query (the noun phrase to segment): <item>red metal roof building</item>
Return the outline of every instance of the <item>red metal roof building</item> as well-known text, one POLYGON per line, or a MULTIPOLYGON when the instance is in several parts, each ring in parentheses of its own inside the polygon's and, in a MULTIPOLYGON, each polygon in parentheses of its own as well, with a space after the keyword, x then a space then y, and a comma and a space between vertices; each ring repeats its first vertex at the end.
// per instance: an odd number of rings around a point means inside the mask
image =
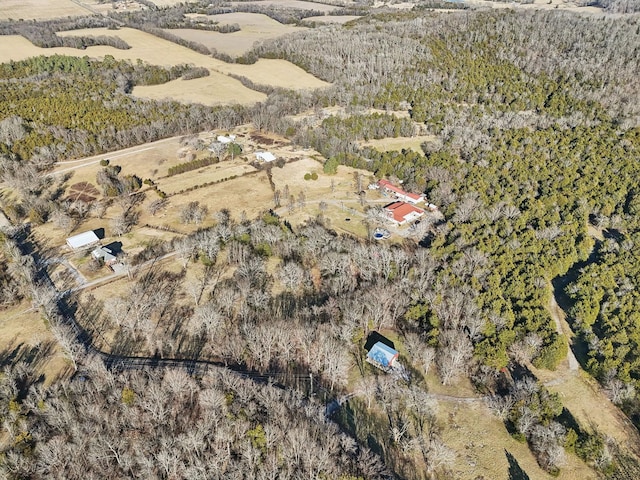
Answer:
POLYGON ((425 212, 421 209, 404 202, 395 202, 385 207, 385 211, 389 219, 400 225, 413 221, 421 217, 425 212))
POLYGON ((407 192, 400 188, 394 185, 386 179, 382 179, 378 181, 378 187, 385 193, 391 194, 396 196, 400 200, 414 204, 418 203, 424 200, 424 196, 418 194, 407 192))

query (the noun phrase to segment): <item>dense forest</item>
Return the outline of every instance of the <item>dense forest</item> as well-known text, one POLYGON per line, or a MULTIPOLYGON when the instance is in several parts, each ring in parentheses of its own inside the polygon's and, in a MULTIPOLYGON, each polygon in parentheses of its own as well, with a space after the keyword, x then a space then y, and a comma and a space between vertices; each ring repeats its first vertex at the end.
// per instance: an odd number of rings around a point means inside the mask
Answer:
POLYGON ((289 478, 381 479, 388 478, 383 464, 377 456, 340 431, 335 424, 324 419, 324 407, 292 391, 242 378, 224 369, 213 369, 201 378, 195 379, 183 370, 172 370, 115 374, 98 365, 89 367, 73 380, 45 389, 24 364, 4 369, 0 389, 1 416, 10 447, 5 450, 0 467, 4 479, 84 478, 109 479, 142 477, 147 479, 178 478, 200 479, 289 478))
MULTIPOLYGON (((229 127, 251 120, 258 129, 276 131, 323 154, 330 173, 339 163, 368 170, 377 178, 394 177, 441 207, 443 220, 423 223, 420 244, 387 245, 339 235, 327 228, 323 215, 294 229, 271 212, 254 219, 233 219, 225 210, 211 215, 194 200, 181 213, 182 222, 204 224, 197 233, 168 243, 155 243, 126 261, 132 289, 103 303, 86 294, 59 298, 30 252, 27 227, 3 233, 0 282, 3 306, 29 298, 40 308, 79 372, 73 380, 45 389, 17 367, 2 376, 2 419, 11 440, 0 466, 10 478, 118 478, 142 471, 147 478, 229 478, 253 471, 252 478, 385 478, 447 478, 453 454, 442 440, 425 381, 431 370, 445 386, 465 377, 490 398, 491 407, 514 437, 528 443, 542 468, 555 475, 572 452, 603 473, 612 473, 615 462, 601 434, 580 429, 558 398, 526 373, 507 379, 504 373, 533 367, 553 369, 567 356, 567 339, 558 332, 549 310, 553 294, 567 305, 584 367, 601 382, 609 395, 640 426, 640 319, 637 313, 640 264, 634 245, 640 241, 638 167, 640 160, 640 24, 637 16, 595 17, 556 12, 464 12, 447 13, 408 12, 376 15, 343 25, 329 25, 262 43, 243 59, 286 58, 334 85, 318 93, 271 92, 268 101, 253 108, 218 108, 136 100, 129 95, 133 85, 161 83, 194 72, 188 65, 167 69, 106 58, 101 61, 53 56, 0 65, 0 174, 20 195, 20 203, 3 199, 3 207, 15 222, 27 217, 36 224, 56 218, 64 180, 42 176, 58 158, 96 153, 177 134, 229 127), (86 351, 97 350, 119 356, 204 361, 281 382, 281 386, 259 385, 218 368, 193 379, 180 371, 108 372, 86 351), (364 342, 373 330, 393 331, 410 377, 391 381, 364 362, 364 342), (357 391, 353 404, 368 427, 351 425, 353 418, 337 419, 355 442, 320 415, 318 405, 295 391, 334 397, 357 391), (432 134, 422 149, 384 152, 360 145, 365 139, 432 134), (180 272, 135 267, 174 250, 183 265, 180 272), (345 107, 346 115, 292 121, 287 115, 334 105, 345 107), (100 434, 86 434, 99 417, 100 434)), ((155 27, 184 26, 184 14, 196 5, 117 16, 118 21, 136 25, 150 18, 155 27)), ((114 166, 105 165, 102 188, 124 184, 114 166)), ((633 9, 633 2, 610 2, 611 10, 633 9)), ((112 188, 114 197, 137 190, 112 188)), ((367 221, 375 225, 377 212, 373 208, 367 221)))

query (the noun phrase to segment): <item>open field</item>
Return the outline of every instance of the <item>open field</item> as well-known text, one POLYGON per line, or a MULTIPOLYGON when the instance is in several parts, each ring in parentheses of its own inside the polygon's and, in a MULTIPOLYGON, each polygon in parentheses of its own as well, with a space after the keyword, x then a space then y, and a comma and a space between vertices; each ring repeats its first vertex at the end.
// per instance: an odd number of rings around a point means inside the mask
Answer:
POLYGON ((584 429, 589 430, 594 426, 601 432, 614 439, 619 445, 640 450, 640 436, 629 420, 605 395, 595 380, 582 370, 570 372, 564 362, 555 373, 544 370, 532 369, 534 373, 541 381, 545 383, 550 391, 558 393, 563 404, 572 414, 584 429))
POLYGON ((266 99, 265 94, 246 88, 237 88, 238 81, 228 76, 212 71, 209 76, 189 80, 177 79, 163 84, 148 86, 135 86, 132 92, 133 95, 142 98, 156 100, 173 100, 184 103, 199 103, 210 106, 225 104, 232 104, 251 105, 266 99))
POLYGON ((246 163, 240 163, 237 158, 235 162, 224 162, 177 175, 165 178, 157 182, 159 188, 163 191, 170 195, 195 185, 217 181, 234 176, 241 176, 250 172, 256 172, 254 167, 246 163))
POLYGON ((59 18, 70 16, 81 16, 93 14, 92 12, 71 0, 2 0, 0 3, 0 20, 5 20, 10 19, 17 20, 21 19, 28 20, 43 20, 59 18))
MULTIPOLYGON (((128 50, 120 50, 109 47, 90 47, 86 51, 93 53, 93 49, 107 49, 113 57, 131 60, 141 59, 151 64, 167 66, 186 63, 208 68, 212 71, 246 77, 253 82, 272 86, 302 90, 327 86, 328 84, 318 79, 296 66, 283 60, 268 60, 262 59, 252 65, 231 64, 212 58, 189 49, 138 30, 127 28, 123 28, 117 31, 113 31, 103 28, 96 28, 62 32, 58 35, 116 35, 133 47, 128 50)), ((216 95, 215 91, 219 88, 214 81, 211 85, 216 88, 210 94, 216 95)))
POLYGON ((418 153, 423 153, 421 146, 423 143, 435 140, 437 138, 432 135, 422 135, 424 136, 406 137, 392 137, 381 139, 371 140, 364 142, 360 142, 360 146, 366 146, 374 148, 381 151, 399 151, 403 149, 412 150, 418 153))
POLYGON ((332 11, 338 8, 337 6, 330 5, 301 0, 263 0, 256 2, 230 2, 231 6, 246 5, 257 5, 269 7, 272 6, 298 9, 303 10, 315 10, 323 12, 327 12, 332 11))
POLYGON ((28 363, 35 369, 36 375, 43 375, 45 384, 49 385, 58 378, 73 374, 72 364, 67 360, 50 330, 45 324, 38 310, 32 310, 29 302, 25 301, 13 307, 0 311, 0 366, 10 363, 21 361, 28 363))
POLYGON ((213 15, 186 14, 186 16, 195 20, 204 19, 217 22, 221 25, 238 24, 242 30, 236 32, 224 33, 193 29, 172 29, 167 31, 184 39, 200 43, 219 52, 227 54, 233 57, 241 56, 252 48, 255 42, 276 38, 288 34, 306 30, 305 28, 282 24, 264 14, 237 12, 225 14, 213 15))
MULTIPOLYGON (((185 149, 181 144, 181 137, 173 137, 113 152, 101 154, 83 159, 72 160, 57 163, 52 174, 59 174, 69 172, 74 172, 69 184, 84 182, 95 183, 97 172, 103 168, 100 164, 101 159, 109 159, 112 165, 118 165, 122 167, 122 175, 129 175, 135 174, 143 179, 150 178, 154 179, 167 174, 168 168, 184 162, 185 158, 180 158, 178 152, 185 149)), ((213 133, 204 133, 199 136, 205 142, 211 141, 213 133)))
POLYGON ((597 480, 599 476, 574 455, 567 455, 567 465, 562 468, 559 477, 553 477, 541 469, 526 443, 520 443, 511 437, 501 421, 493 415, 483 402, 465 403, 438 400, 439 409, 438 417, 444 428, 443 435, 444 442, 458 453, 453 469, 454 474, 452 478, 459 480, 492 479, 514 479, 549 480, 553 478, 564 480, 597 480))
POLYGON ((348 22, 354 20, 361 18, 361 16, 351 15, 325 15, 321 16, 306 17, 303 22, 330 23, 343 24, 348 22))
POLYGON ((59 35, 103 35, 118 36, 133 47, 128 50, 121 50, 106 46, 96 46, 81 50, 61 47, 44 49, 35 46, 21 36, 5 36, 0 43, 0 62, 25 59, 33 56, 60 54, 81 57, 87 55, 98 58, 107 55, 111 55, 118 59, 134 60, 141 59, 151 64, 166 66, 186 63, 208 68, 212 74, 208 77, 186 81, 174 81, 169 84, 151 87, 143 91, 143 95, 159 97, 189 97, 208 104, 254 103, 265 99, 264 94, 251 90, 238 81, 224 74, 233 74, 245 77, 256 83, 299 90, 324 87, 328 84, 316 78, 291 63, 281 60, 261 60, 253 65, 228 64, 138 30, 125 28, 115 31, 102 28, 63 32, 59 35), (187 88, 187 93, 182 93, 187 88))

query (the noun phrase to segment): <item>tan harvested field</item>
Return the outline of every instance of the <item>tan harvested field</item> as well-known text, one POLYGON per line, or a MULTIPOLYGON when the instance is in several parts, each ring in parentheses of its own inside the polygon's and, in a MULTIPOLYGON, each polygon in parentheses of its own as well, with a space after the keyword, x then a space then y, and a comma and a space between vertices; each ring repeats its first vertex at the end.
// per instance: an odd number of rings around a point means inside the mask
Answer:
POLYGON ((514 479, 549 480, 556 478, 563 480, 597 480, 599 476, 574 455, 567 455, 567 464, 562 468, 559 477, 553 477, 541 469, 526 443, 520 443, 509 435, 503 423, 493 415, 482 402, 467 403, 439 400, 438 417, 443 428, 443 441, 458 453, 454 466, 452 478, 457 480, 494 479, 514 479), (510 455, 514 466, 511 466, 508 455, 510 455), (519 470, 521 475, 513 475, 519 470))
POLYGON ((351 21, 361 18, 361 16, 351 15, 324 15, 322 16, 318 16, 308 17, 303 20, 303 22, 329 23, 343 24, 351 21))
POLYGON ((381 151, 399 151, 403 149, 412 150, 419 153, 423 153, 421 145, 426 142, 433 141, 437 138, 432 135, 422 135, 424 136, 386 138, 367 141, 365 142, 361 142, 361 146, 369 146, 381 151))
POLYGON ((202 87, 198 101, 210 104, 254 103, 264 99, 265 95, 245 87, 241 82, 222 74, 233 74, 246 77, 255 83, 300 90, 322 87, 328 85, 290 63, 282 60, 261 60, 253 65, 244 65, 228 64, 138 30, 125 28, 115 31, 102 28, 63 32, 59 35, 105 35, 118 36, 133 47, 127 51, 105 46, 90 47, 84 51, 70 48, 53 48, 45 49, 37 47, 21 36, 5 36, 0 43, 0 62, 25 59, 33 56, 61 54, 66 55, 100 57, 111 55, 119 59, 133 60, 140 59, 151 64, 166 66, 186 63, 208 68, 211 72, 211 76, 195 80, 171 82, 168 87, 164 85, 153 87, 143 91, 145 95, 172 96, 180 97, 183 89, 191 89, 189 94, 194 99, 198 95, 196 87, 202 87), (196 82, 191 87, 188 82, 196 82))
POLYGON ((17 20, 21 19, 28 20, 43 20, 52 19, 70 16, 83 16, 93 14, 90 10, 70 0, 0 0, 0 20, 5 20, 10 19, 17 20))
POLYGON ((250 65, 228 64, 223 64, 219 70, 225 73, 239 75, 247 78, 257 84, 265 85, 295 90, 309 90, 327 87, 329 84, 309 74, 299 67, 285 60, 273 59, 261 59, 254 64, 250 65))
MULTIPOLYGON (((212 71, 243 76, 256 83, 279 87, 301 90, 323 87, 329 85, 289 62, 282 60, 268 60, 262 59, 252 65, 231 64, 212 58, 189 49, 138 30, 127 28, 122 28, 116 32, 103 28, 59 32, 60 35, 115 35, 126 41, 132 48, 128 50, 120 50, 107 47, 91 47, 85 51, 93 53, 93 49, 108 49, 110 54, 117 58, 134 60, 139 58, 152 64, 168 66, 185 63, 208 68, 212 71)), ((227 96, 224 91, 218 92, 221 88, 217 87, 210 93, 223 101, 227 96)), ((228 78, 232 85, 238 84, 255 96, 255 91, 248 89, 234 79, 228 78)), ((205 77, 211 79, 214 77, 205 77)))
POLYGON ((282 24, 264 14, 237 12, 225 14, 212 15, 186 14, 193 19, 204 19, 217 22, 221 25, 238 24, 242 30, 236 32, 224 33, 193 29, 173 29, 167 31, 184 39, 200 43, 219 52, 227 54, 233 57, 241 56, 252 48, 255 42, 276 38, 288 34, 306 30, 306 28, 282 24))
POLYGON ((265 94, 246 88, 237 88, 238 81, 228 76, 212 71, 209 76, 190 80, 177 79, 160 85, 144 86, 135 86, 131 94, 140 98, 156 100, 173 100, 184 103, 199 103, 210 106, 225 104, 232 104, 251 105, 266 99, 265 94))
POLYGON ((315 10, 325 12, 336 10, 338 7, 336 6, 300 0, 262 0, 264 1, 252 2, 230 2, 231 6, 246 5, 257 5, 269 7, 272 6, 290 8, 305 10, 315 10))

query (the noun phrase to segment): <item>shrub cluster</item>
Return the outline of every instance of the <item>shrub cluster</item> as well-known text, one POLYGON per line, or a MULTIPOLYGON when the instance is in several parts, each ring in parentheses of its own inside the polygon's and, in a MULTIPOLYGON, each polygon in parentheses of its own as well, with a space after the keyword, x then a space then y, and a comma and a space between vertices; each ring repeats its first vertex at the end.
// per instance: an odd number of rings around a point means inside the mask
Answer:
POLYGON ((219 160, 213 157, 208 157, 206 158, 193 160, 191 161, 179 164, 168 169, 168 177, 194 170, 200 168, 215 164, 219 162, 219 160))

